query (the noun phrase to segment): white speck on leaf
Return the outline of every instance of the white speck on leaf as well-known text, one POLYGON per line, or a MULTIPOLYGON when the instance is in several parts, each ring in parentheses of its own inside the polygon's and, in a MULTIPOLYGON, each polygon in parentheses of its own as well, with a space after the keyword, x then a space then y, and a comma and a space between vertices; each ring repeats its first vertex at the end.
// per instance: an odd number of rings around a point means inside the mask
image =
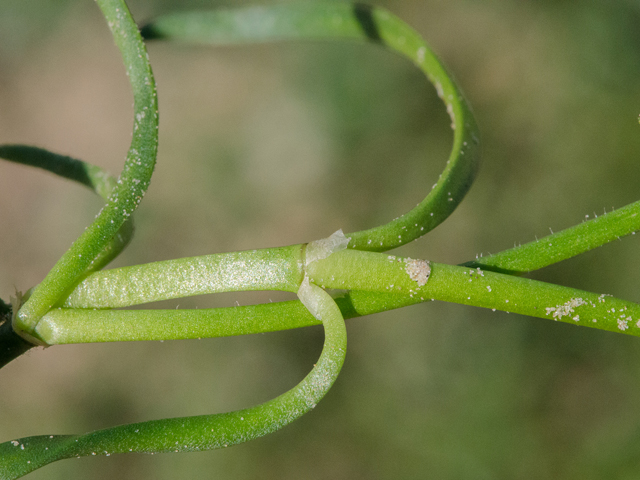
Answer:
POLYGON ((560 319, 565 316, 568 316, 573 313, 575 308, 588 303, 581 298, 573 298, 562 305, 558 305, 555 307, 546 307, 546 315, 553 314, 553 319, 560 319))
POLYGON ((427 282, 430 276, 431 270, 430 263, 427 261, 416 259, 412 259, 408 258, 403 261, 406 263, 405 270, 411 279, 417 282, 418 286, 420 287, 424 286, 427 282))
POLYGON ((622 318, 617 320, 618 328, 623 331, 627 330, 629 328, 627 319, 622 319, 622 318))

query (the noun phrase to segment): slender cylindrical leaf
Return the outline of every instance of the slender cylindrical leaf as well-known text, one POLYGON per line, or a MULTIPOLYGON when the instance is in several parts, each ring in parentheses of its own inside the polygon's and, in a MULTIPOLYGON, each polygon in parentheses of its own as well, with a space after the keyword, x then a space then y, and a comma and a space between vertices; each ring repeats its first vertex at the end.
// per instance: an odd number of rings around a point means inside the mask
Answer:
POLYGON ((154 168, 157 153, 158 117, 155 83, 144 44, 124 0, 97 0, 122 55, 128 77, 133 88, 134 104, 134 116, 133 139, 116 187, 95 220, 75 242, 34 290, 31 296, 18 312, 14 320, 14 329, 32 333, 41 317, 59 301, 74 285, 113 238, 121 227, 129 218, 142 199, 147 188, 154 168))
POLYGON ((82 456, 137 452, 153 453, 162 452, 189 452, 223 448, 255 439, 282 428, 315 407, 328 391, 335 381, 343 364, 346 352, 346 329, 339 308, 328 294, 314 285, 309 285, 304 295, 307 300, 312 297, 316 317, 321 320, 325 330, 325 341, 321 355, 311 371, 299 384, 289 391, 270 401, 254 407, 227 413, 157 420, 114 427, 83 435, 45 435, 17 439, 0 444, 0 479, 7 480, 18 478, 38 468, 58 460, 82 456))
POLYGON ((384 46, 405 56, 424 72, 445 104, 454 132, 453 147, 445 168, 427 196, 415 208, 389 223, 364 231, 351 233, 349 247, 360 250, 383 251, 408 243, 434 228, 451 214, 468 191, 476 175, 479 158, 479 136, 474 118, 460 90, 439 60, 418 33, 401 20, 384 9, 360 4, 307 2, 302 4, 290 4, 227 10, 178 13, 160 17, 142 29, 143 36, 150 39, 164 39, 214 45, 288 40, 293 39, 324 39, 362 41, 384 46))
POLYGON ((302 244, 286 247, 217 254, 164 261, 96 272, 90 275, 79 284, 64 301, 61 306, 72 308, 111 308, 129 306, 156 301, 197 295, 235 291, 271 290, 296 292, 303 277, 302 244))
POLYGON ((581 254, 640 230, 640 200, 624 207, 586 221, 580 224, 513 248, 468 262, 463 265, 474 268, 479 267, 484 269, 513 274, 524 274, 581 254))

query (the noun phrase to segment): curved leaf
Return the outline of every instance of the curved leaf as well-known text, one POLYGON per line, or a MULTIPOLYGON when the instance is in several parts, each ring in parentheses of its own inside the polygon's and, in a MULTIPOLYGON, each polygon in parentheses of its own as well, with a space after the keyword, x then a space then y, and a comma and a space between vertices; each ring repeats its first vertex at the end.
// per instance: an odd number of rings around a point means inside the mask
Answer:
POLYGON ((0 479, 7 480, 18 478, 38 468, 58 460, 74 457, 136 452, 152 453, 163 452, 189 452, 223 448, 257 438, 282 428, 315 407, 328 391, 335 381, 343 364, 346 352, 346 328, 339 308, 328 294, 314 285, 309 285, 308 293, 313 297, 317 318, 321 319, 325 330, 325 339, 323 349, 319 359, 309 374, 293 389, 266 403, 253 407, 229 413, 165 419, 118 426, 83 435, 36 436, 13 440, 0 444, 0 479))
POLYGON ((219 45, 297 39, 344 39, 369 42, 384 46, 405 56, 424 72, 435 87, 451 118, 454 135, 452 151, 443 172, 426 198, 410 211, 387 224, 347 235, 350 239, 349 248, 374 251, 384 251, 400 246, 418 238, 434 228, 452 213, 468 191, 476 175, 479 159, 479 137, 476 122, 462 94, 434 53, 416 32, 404 22, 384 9, 360 4, 311 2, 303 4, 291 4, 212 11, 177 13, 161 17, 141 29, 144 38, 177 40, 194 43, 219 45))
POLYGON ((96 0, 102 10, 122 55, 133 91, 134 101, 134 117, 133 140, 117 184, 108 201, 95 220, 60 259, 39 285, 35 287, 30 297, 14 317, 14 328, 17 332, 24 331, 28 334, 32 334, 41 317, 67 293, 86 271, 129 218, 143 197, 154 169, 157 151, 158 119, 156 89, 145 46, 124 0, 96 0))

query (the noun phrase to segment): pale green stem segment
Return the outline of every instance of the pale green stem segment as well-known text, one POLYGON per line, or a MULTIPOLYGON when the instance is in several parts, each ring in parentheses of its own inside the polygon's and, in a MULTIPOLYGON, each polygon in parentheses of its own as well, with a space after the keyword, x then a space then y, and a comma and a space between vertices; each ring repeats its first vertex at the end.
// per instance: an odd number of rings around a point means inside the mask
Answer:
POLYGON ((69 292, 114 237, 133 212, 142 199, 147 188, 154 168, 157 153, 158 117, 155 83, 144 43, 124 1, 120 0, 96 0, 101 8, 120 51, 133 89, 134 109, 133 139, 117 186, 96 219, 74 243, 32 293, 30 297, 14 317, 14 329, 18 332, 32 333, 41 317, 69 292))
POLYGON ((63 302, 61 306, 71 308, 114 308, 189 296, 234 291, 270 290, 296 292, 303 278, 303 244, 285 247, 217 254, 164 261, 101 271, 91 274, 80 283, 63 302))
POLYGON ((315 314, 320 318, 325 330, 325 339, 323 349, 319 359, 309 374, 294 388, 269 402, 250 408, 228 413, 158 420, 119 426, 83 435, 53 436, 37 436, 18 439, 0 444, 0 479, 7 480, 18 478, 49 463, 66 458, 95 455, 136 452, 152 453, 165 452, 189 452, 223 448, 248 441, 271 433, 285 426, 315 407, 334 383, 343 364, 346 352, 346 328, 339 309, 329 294, 314 285, 307 285, 306 298, 310 296, 315 309, 315 314))
MULTIPOLYGON (((44 316, 36 330, 37 335, 50 345, 101 342, 210 338, 272 332, 320 324, 299 301, 288 301, 226 308, 169 310, 94 310, 61 308, 53 309, 44 316)), ((417 303, 420 299, 396 294, 385 294, 357 291, 352 291, 335 299, 344 317, 349 318, 376 313, 417 303)))
POLYGON ((307 266, 307 274, 314 283, 329 288, 340 288, 385 293, 397 293, 422 301, 433 299, 499 310, 537 317, 563 321, 579 325, 640 336, 640 305, 601 294, 592 293, 524 278, 471 268, 426 262, 370 252, 343 251, 307 266), (428 281, 424 282, 425 275, 428 275, 428 281))
POLYGON ((401 20, 384 9, 361 4, 307 2, 296 5, 289 4, 216 11, 177 13, 161 17, 141 30, 146 39, 168 39, 195 43, 221 45, 295 39, 345 39, 370 42, 385 46, 407 57, 424 72, 445 104, 454 130, 453 148, 445 169, 427 197, 412 210, 387 224, 364 231, 348 234, 351 239, 348 247, 360 250, 384 251, 406 244, 433 229, 453 212, 471 186, 477 172, 479 157, 479 139, 477 126, 469 107, 450 75, 418 33, 401 20))
MULTIPOLYGON (((90 188, 107 202, 111 193, 117 186, 117 179, 101 168, 83 161, 35 147, 22 145, 0 145, 0 158, 17 163, 41 168, 64 178, 75 181, 90 188)), ((128 244, 133 235, 133 221, 131 219, 124 223, 116 235, 111 240, 104 249, 91 263, 85 273, 101 269, 117 257, 128 244)))
POLYGON ((162 340, 208 338, 240 335, 278 331, 320 324, 299 301, 289 301, 256 305, 209 309, 99 310, 74 309, 60 308, 49 311, 38 324, 36 331, 37 336, 49 345, 123 341, 162 340))
MULTIPOLYGON (((439 300, 494 309, 639 336, 640 305, 613 297, 479 269, 446 265, 376 253, 346 250, 333 253, 330 257, 310 264, 306 270, 314 282, 325 287, 351 290, 335 299, 345 319, 367 315, 432 300, 439 300)), ((117 310, 53 309, 42 319, 36 331, 38 337, 49 344, 202 338, 270 332, 319 324, 298 301, 227 308, 194 310, 117 310)))
POLYGON ((640 230, 640 201, 639 201, 584 222, 580 224, 555 233, 540 239, 496 254, 478 258, 474 261, 467 262, 463 265, 475 268, 479 267, 485 269, 518 275, 539 269, 583 253, 640 230))

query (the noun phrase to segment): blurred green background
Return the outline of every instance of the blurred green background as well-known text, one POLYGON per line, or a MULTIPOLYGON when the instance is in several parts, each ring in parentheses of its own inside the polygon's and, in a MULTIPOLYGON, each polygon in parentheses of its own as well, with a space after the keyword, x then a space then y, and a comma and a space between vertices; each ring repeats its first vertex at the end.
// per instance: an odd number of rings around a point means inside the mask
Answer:
MULTIPOLYGON (((469 307, 435 302, 347 322, 350 346, 344 370, 331 392, 314 411, 275 435, 221 452, 78 459, 56 463, 30 475, 34 479, 210 479, 376 479, 409 478, 468 479, 623 479, 640 477, 640 339, 469 307)), ((292 244, 324 237, 341 228, 348 232, 381 224, 408 210, 426 194, 444 165, 452 141, 448 118, 433 89, 410 63, 375 46, 338 43, 308 43, 213 49, 157 44, 148 47, 158 83, 161 119, 159 160, 151 187, 136 216, 137 236, 115 266, 218 252, 292 244)), ((475 110, 483 138, 483 167, 469 195, 449 220, 421 240, 396 253, 454 264, 513 246, 638 200, 640 137, 640 4, 630 0, 450 0, 378 1, 414 26, 430 43, 457 78, 475 110)), ((120 423, 233 410, 270 399, 296 384, 310 369, 322 346, 321 328, 246 337, 192 341, 68 346, 33 351, 0 372, 0 441, 36 434, 79 433, 120 423)), ((131 94, 118 53, 94 1, 2 0, 0 4, 0 141, 33 144, 90 161, 118 173, 132 133, 131 94)), ((95 215, 102 204, 84 188, 25 167, 0 162, 0 296, 4 299, 37 283, 95 215)), ((534 278, 640 301, 640 250, 635 236, 535 273, 534 278)), ((131 11, 140 22, 167 11, 223 5, 215 1, 131 0, 131 11)), ((161 308, 230 305, 288 298, 278 293, 205 297, 153 305, 161 308)))

